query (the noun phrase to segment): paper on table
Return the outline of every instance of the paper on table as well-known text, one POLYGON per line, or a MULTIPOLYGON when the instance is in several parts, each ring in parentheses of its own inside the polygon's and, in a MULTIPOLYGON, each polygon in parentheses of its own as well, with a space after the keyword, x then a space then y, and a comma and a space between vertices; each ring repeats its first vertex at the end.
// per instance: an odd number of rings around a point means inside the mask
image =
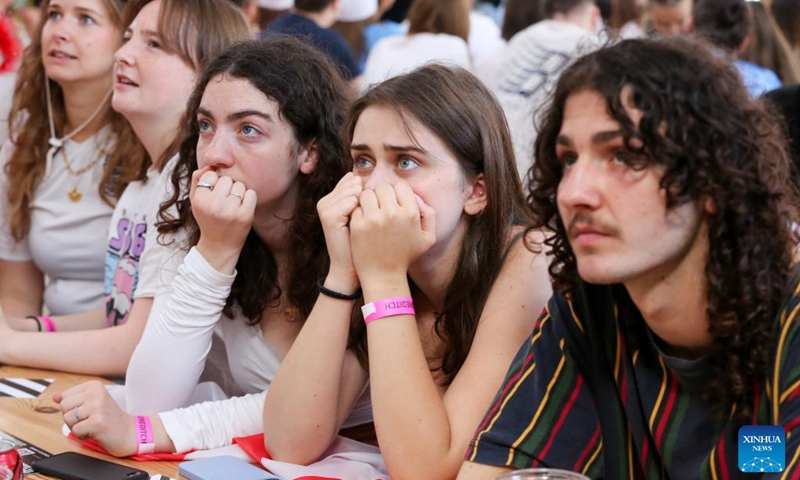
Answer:
POLYGON ((43 392, 53 383, 54 379, 37 379, 15 378, 0 378, 0 397, 27 398, 36 398, 43 392))

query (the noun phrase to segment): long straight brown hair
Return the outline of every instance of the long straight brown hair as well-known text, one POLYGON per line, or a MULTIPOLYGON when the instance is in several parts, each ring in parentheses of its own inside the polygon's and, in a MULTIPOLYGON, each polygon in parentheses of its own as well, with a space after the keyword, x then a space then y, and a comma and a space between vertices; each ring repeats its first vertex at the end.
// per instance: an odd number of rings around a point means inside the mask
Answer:
POLYGON ((422 33, 442 33, 457 36, 467 41, 470 29, 469 15, 471 3, 467 0, 414 0, 408 13, 409 29, 409 34, 422 33))
MULTIPOLYGON (((8 177, 7 206, 9 217, 9 227, 15 240, 22 240, 30 231, 30 207, 34 194, 44 175, 47 151, 49 147, 46 139, 50 137, 45 88, 45 82, 49 82, 52 95, 52 106, 56 132, 65 133, 66 117, 63 91, 59 84, 47 78, 42 62, 41 34, 46 21, 50 0, 45 0, 40 7, 44 13, 30 44, 24 53, 15 88, 9 119, 10 140, 15 144, 16 148, 5 168, 5 173, 8 177)), ((144 177, 149 163, 146 152, 125 118, 111 109, 110 102, 101 114, 105 125, 110 125, 111 131, 116 138, 116 142, 106 161, 103 175, 98 187, 102 199, 110 205, 114 204, 129 182, 144 177)), ((112 22, 122 30, 122 12, 124 0, 102 0, 112 22)))
MULTIPOLYGON (((392 108, 404 119, 413 118, 436 135, 456 158, 467 178, 473 178, 482 173, 486 183, 487 206, 479 215, 465 216, 468 226, 460 250, 458 264, 446 291, 444 306, 435 322, 435 332, 446 344, 441 367, 448 384, 455 377, 468 355, 489 292, 499 273, 511 241, 513 227, 532 225, 532 218, 525 201, 505 117, 496 99, 477 78, 465 70, 437 65, 429 65, 402 76, 395 77, 374 87, 352 105, 345 131, 347 146, 351 143, 354 130, 360 116, 369 106, 382 106, 392 108)), ((363 365, 367 365, 366 334, 363 320, 357 308, 352 323, 350 345, 363 365)))

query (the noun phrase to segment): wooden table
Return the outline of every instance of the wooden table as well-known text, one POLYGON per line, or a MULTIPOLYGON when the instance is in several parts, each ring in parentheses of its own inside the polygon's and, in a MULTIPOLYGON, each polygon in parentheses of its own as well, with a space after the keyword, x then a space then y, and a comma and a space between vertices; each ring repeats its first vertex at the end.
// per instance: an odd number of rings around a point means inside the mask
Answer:
MULTIPOLYGON (((0 378, 14 377, 19 378, 51 378, 56 379, 51 386, 36 399, 20 399, 0 397, 0 429, 52 454, 73 451, 144 470, 151 474, 161 474, 178 479, 178 462, 138 462, 112 457, 94 452, 65 437, 61 432, 63 420, 57 405, 51 399, 53 394, 89 380, 101 380, 105 383, 111 383, 96 377, 0 365, 0 378)), ((50 478, 43 475, 35 474, 25 478, 50 478)))

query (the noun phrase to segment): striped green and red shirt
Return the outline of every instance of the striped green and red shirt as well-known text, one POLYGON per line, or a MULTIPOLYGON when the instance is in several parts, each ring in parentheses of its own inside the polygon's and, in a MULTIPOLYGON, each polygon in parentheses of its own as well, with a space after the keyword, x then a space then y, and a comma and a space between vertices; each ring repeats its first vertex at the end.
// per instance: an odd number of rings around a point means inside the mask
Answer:
POLYGON ((581 285, 569 301, 556 293, 536 323, 531 336, 520 349, 492 406, 480 425, 465 458, 472 462, 518 468, 547 467, 576 471, 596 480, 647 480, 800 479, 800 338, 797 315, 800 304, 800 284, 795 283, 792 296, 786 301, 775 324, 772 365, 753 398, 754 414, 751 421, 715 420, 699 392, 672 370, 648 333, 645 322, 622 286, 581 285), (781 473, 742 473, 738 467, 738 430, 743 424, 782 425, 786 431, 786 469, 781 473))

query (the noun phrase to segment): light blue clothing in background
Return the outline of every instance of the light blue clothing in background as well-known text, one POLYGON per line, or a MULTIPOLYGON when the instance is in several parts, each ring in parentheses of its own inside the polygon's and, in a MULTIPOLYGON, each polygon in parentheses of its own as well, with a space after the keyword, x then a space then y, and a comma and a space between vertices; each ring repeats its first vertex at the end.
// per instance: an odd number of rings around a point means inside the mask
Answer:
POLYGON ((497 25, 502 27, 505 10, 505 1, 501 1, 499 5, 495 6, 494 3, 478 1, 475 5, 473 9, 474 10, 485 15, 494 20, 497 25))
POLYGON ((779 78, 773 71, 744 60, 738 59, 733 63, 740 75, 749 93, 752 98, 757 98, 767 92, 781 87, 782 83, 779 78))
POLYGON ((402 24, 390 21, 382 21, 384 22, 371 23, 364 28, 365 44, 365 48, 359 61, 361 72, 363 72, 366 64, 366 60, 373 47, 378 41, 391 36, 403 35, 406 33, 405 28, 402 24))

